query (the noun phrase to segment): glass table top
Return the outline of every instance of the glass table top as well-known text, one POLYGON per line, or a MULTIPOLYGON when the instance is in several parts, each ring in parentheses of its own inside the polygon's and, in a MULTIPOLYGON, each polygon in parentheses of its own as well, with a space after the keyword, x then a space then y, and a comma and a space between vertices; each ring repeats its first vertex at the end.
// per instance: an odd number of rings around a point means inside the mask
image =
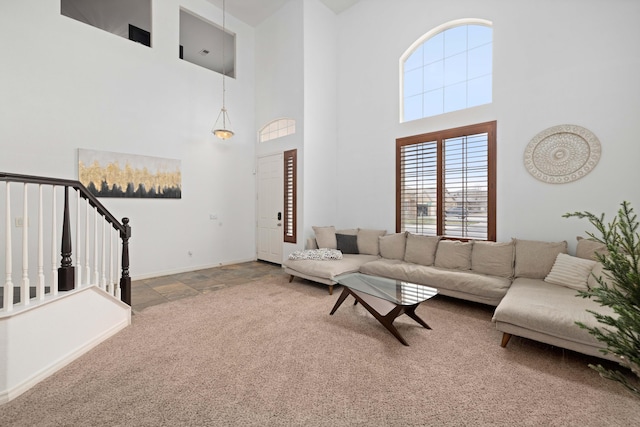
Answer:
POLYGON ((358 273, 351 273, 336 277, 335 279, 338 283, 351 289, 357 291, 392 302, 399 305, 413 305, 424 301, 433 297, 438 293, 437 289, 430 287, 403 281, 358 273))

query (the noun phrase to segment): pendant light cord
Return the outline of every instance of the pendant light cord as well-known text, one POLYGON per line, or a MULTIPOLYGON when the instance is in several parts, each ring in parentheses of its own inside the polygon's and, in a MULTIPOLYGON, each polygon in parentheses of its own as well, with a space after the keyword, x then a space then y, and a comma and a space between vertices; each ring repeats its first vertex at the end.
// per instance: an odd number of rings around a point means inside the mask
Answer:
POLYGON ((223 77, 222 75, 223 91, 223 128, 226 129, 226 105, 225 103, 226 97, 225 95, 226 91, 225 76, 226 78, 225 61, 225 40, 224 40, 226 33, 226 0, 223 0, 223 23, 222 46, 222 71, 223 77))

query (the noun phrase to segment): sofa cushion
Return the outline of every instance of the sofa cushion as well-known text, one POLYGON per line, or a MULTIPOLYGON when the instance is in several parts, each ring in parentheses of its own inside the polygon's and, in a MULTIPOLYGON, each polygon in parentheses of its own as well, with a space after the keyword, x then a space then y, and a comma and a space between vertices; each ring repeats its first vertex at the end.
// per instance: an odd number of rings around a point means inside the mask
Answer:
POLYGON ((313 226, 314 233, 316 238, 316 242, 319 249, 320 248, 337 249, 336 231, 334 226, 325 226, 321 227, 317 226, 313 226))
POLYGON ((439 236, 430 236, 416 235, 409 233, 407 237, 404 261, 429 266, 433 265, 435 261, 435 255, 438 243, 442 238, 439 236))
POLYGON ((596 262, 596 263, 589 276, 587 281, 587 285, 589 289, 595 288, 601 286, 597 279, 601 278, 604 283, 609 287, 616 286, 616 281, 610 277, 610 272, 606 270, 601 262, 596 262))
POLYGON ((337 245, 337 249, 339 250, 344 254, 358 254, 357 235, 353 235, 343 234, 337 232, 336 235, 337 245))
POLYGON ((495 276, 509 278, 513 277, 514 247, 513 241, 509 242, 494 242, 476 241, 473 245, 471 256, 471 269, 475 272, 495 276))
POLYGON ((336 234, 340 234, 353 236, 357 236, 358 232, 358 229, 356 228, 354 229, 338 229, 334 232, 336 232, 336 234))
POLYGON ((571 256, 567 254, 559 253, 551 270, 544 280, 545 282, 568 287, 573 289, 586 291, 588 289, 587 282, 589 276, 592 270, 597 263, 594 261, 571 256))
POLYGON ((286 260, 282 263, 288 268, 301 273, 307 276, 311 276, 326 279, 333 280, 335 276, 343 274, 357 272, 362 264, 378 259, 378 256, 364 255, 359 255, 345 254, 341 260, 327 260, 323 261, 311 260, 286 260))
POLYGON ((434 264, 436 267, 463 270, 471 270, 471 254, 473 246, 473 242, 465 242, 450 240, 443 240, 438 243, 434 264))
POLYGON ((401 260, 405 257, 406 239, 406 232, 402 232, 404 233, 399 233, 382 236, 378 236, 379 242, 380 255, 384 258, 391 259, 396 259, 401 260))
POLYGON ((409 264, 397 259, 378 258, 379 259, 363 264, 360 268, 360 273, 371 275, 385 277, 403 281, 407 281, 406 270, 405 266, 409 264))
POLYGON ((604 255, 608 252, 605 244, 598 242, 594 240, 585 238, 578 236, 577 238, 576 257, 591 260, 597 260, 596 253, 604 255))
POLYGON ((375 255, 379 255, 379 244, 378 237, 386 234, 386 230, 358 229, 357 239, 358 245, 358 250, 360 254, 375 255))
POLYGON ((433 287, 445 295, 449 294, 462 298, 484 302, 495 306, 507 292, 511 283, 511 279, 477 274, 470 271, 443 269, 431 266, 426 266, 390 259, 382 258, 362 265, 360 269, 361 273, 391 278, 433 287))
POLYGON ((557 242, 549 242, 515 239, 515 264, 514 271, 515 277, 525 277, 535 279, 544 279, 550 271, 559 253, 567 253, 567 241, 557 242))
POLYGON ((544 282, 543 280, 526 278, 516 278, 507 293, 494 312, 493 321, 506 323, 556 337, 562 339, 603 348, 603 344, 598 341, 586 330, 579 327, 575 322, 579 321, 591 327, 603 327, 587 309, 606 315, 617 316, 611 308, 603 306, 590 299, 577 297, 575 290, 566 287, 544 282))

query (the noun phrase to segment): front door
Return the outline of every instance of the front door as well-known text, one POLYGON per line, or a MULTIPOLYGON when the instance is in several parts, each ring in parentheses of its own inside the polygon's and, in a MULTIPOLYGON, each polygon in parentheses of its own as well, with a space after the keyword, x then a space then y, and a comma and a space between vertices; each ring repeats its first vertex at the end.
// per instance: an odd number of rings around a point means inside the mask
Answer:
POLYGON ((282 221, 284 198, 284 173, 283 158, 282 153, 265 157, 258 157, 258 186, 257 209, 258 213, 257 228, 257 258, 266 261, 281 264, 282 260, 283 232, 282 221))

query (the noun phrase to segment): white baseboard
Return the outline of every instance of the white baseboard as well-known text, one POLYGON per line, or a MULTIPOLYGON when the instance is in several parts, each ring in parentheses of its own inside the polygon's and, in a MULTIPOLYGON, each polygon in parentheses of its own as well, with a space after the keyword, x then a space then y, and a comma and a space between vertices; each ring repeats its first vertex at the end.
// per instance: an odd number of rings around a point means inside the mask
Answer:
POLYGON ((150 273, 141 274, 132 276, 132 280, 141 280, 171 275, 176 274, 184 273, 230 265, 238 264, 248 262, 256 261, 256 258, 252 258, 250 259, 246 259, 230 261, 222 263, 218 263, 195 266, 188 267, 161 271, 150 273))

